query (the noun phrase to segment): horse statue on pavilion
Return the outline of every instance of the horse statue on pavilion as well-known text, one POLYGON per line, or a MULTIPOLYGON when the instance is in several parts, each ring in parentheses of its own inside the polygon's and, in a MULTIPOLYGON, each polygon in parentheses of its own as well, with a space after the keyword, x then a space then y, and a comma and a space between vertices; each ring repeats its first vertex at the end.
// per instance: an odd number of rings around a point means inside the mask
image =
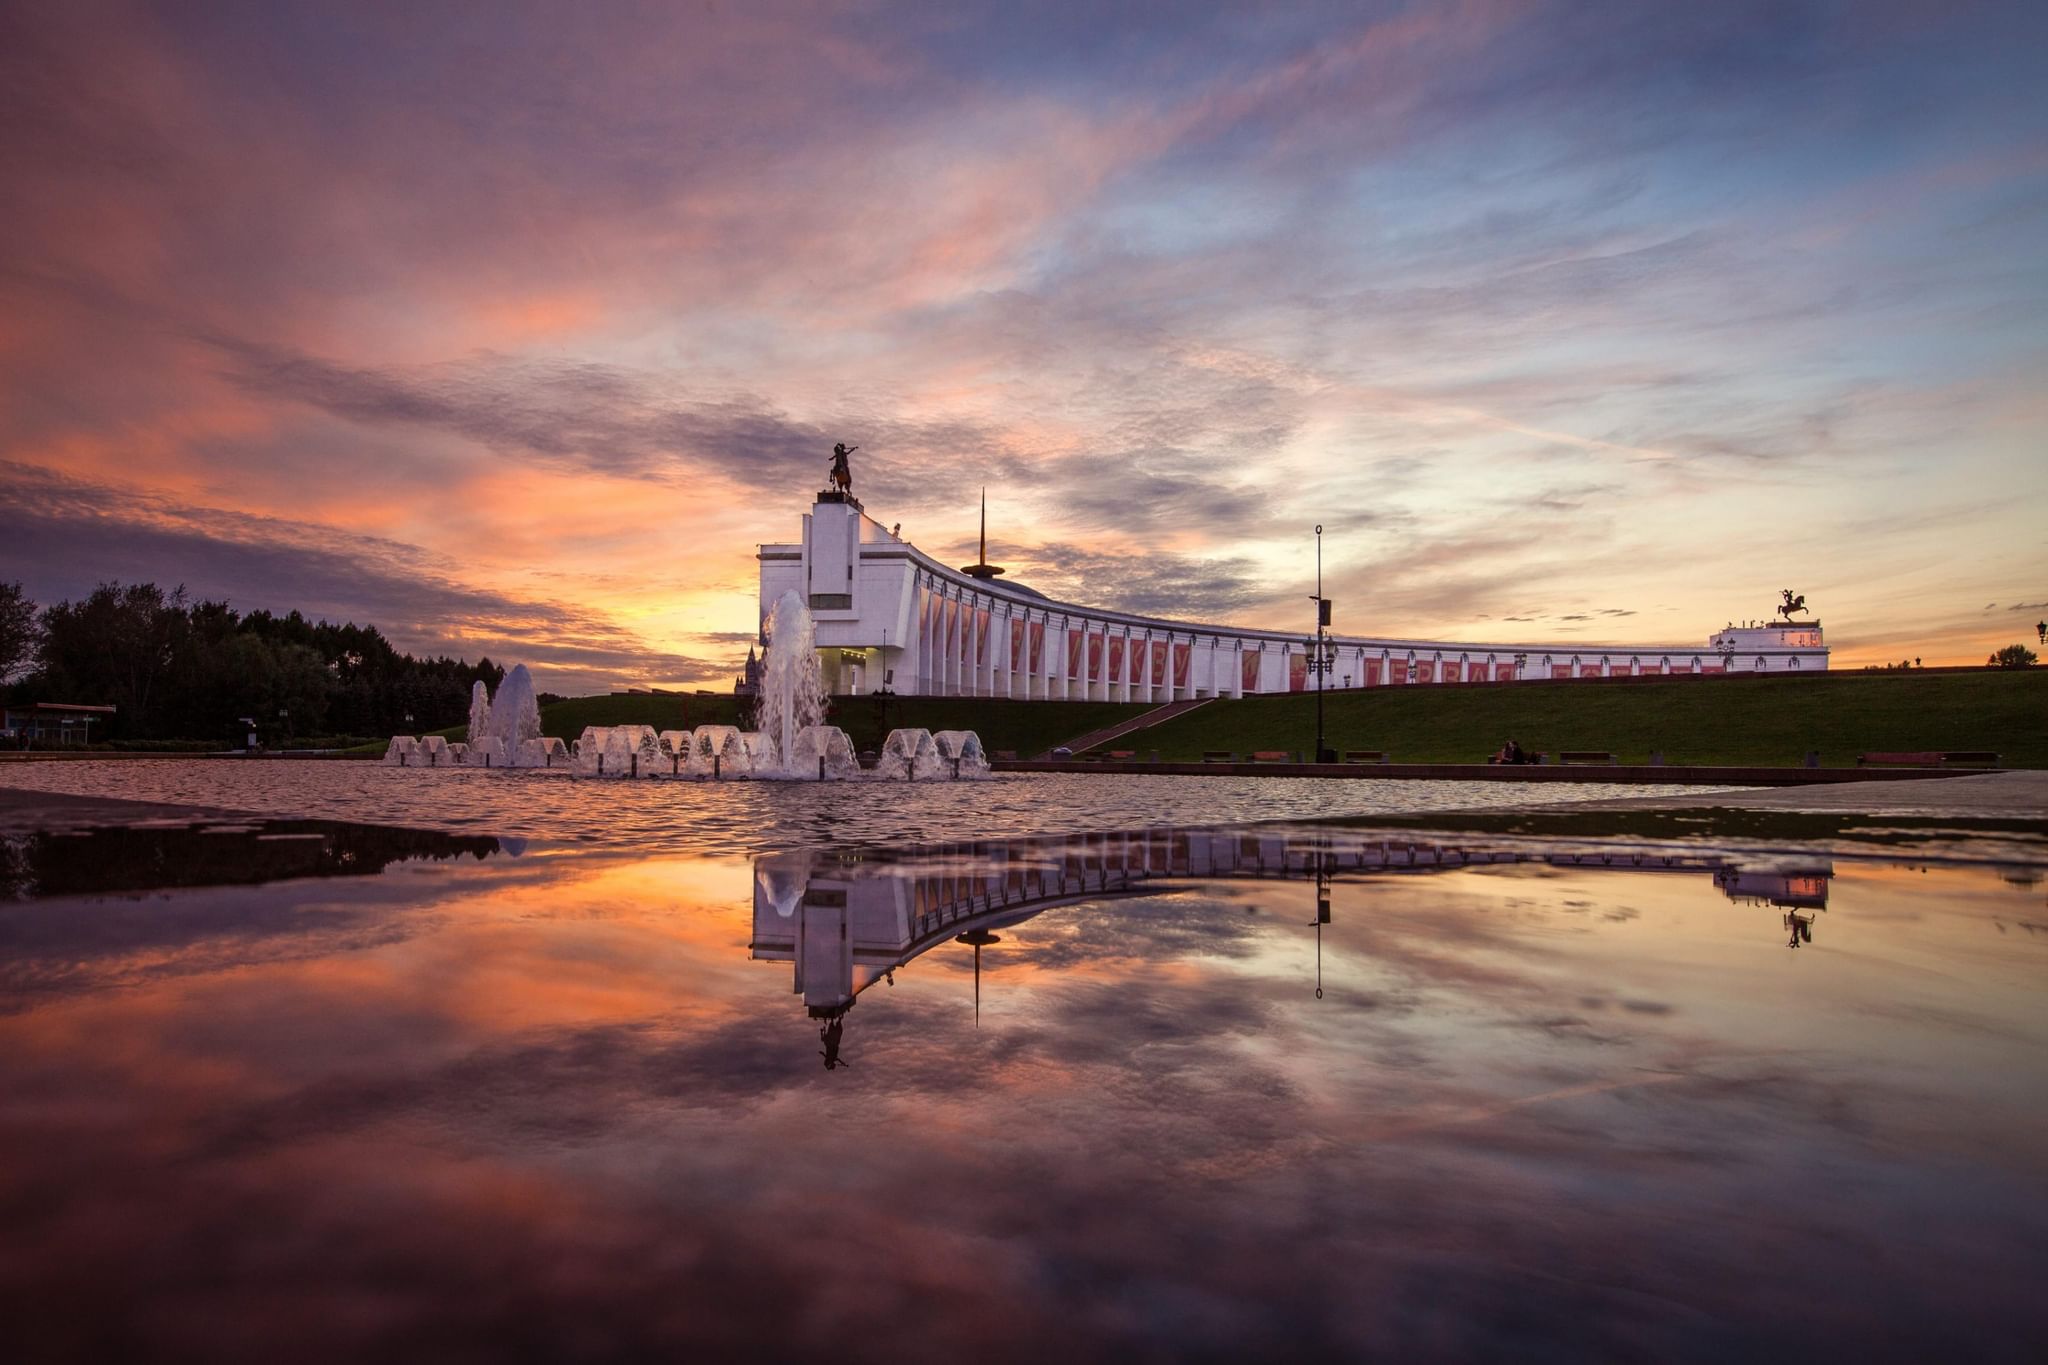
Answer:
POLYGON ((1783 589, 1781 593, 1781 613, 1785 619, 1790 620, 1794 613, 1800 613, 1806 611, 1806 600, 1803 594, 1796 594, 1790 589, 1783 589))
POLYGON ((835 443, 829 477, 831 486, 842 494, 851 494, 852 480, 848 456, 859 446, 848 447, 844 442, 835 443))

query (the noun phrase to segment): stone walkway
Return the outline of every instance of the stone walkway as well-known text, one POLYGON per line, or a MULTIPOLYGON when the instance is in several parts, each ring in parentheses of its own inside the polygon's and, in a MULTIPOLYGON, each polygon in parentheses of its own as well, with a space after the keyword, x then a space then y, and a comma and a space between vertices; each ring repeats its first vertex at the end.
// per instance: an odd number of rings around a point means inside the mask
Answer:
POLYGON ((2002 772, 1934 780, 1878 781, 1768 789, 1738 789, 1681 795, 1628 798, 1572 804, 1573 812, 1607 810, 1724 808, 1810 812, 1851 812, 1879 815, 1973 818, 2030 819, 2048 822, 2048 770, 2002 772))

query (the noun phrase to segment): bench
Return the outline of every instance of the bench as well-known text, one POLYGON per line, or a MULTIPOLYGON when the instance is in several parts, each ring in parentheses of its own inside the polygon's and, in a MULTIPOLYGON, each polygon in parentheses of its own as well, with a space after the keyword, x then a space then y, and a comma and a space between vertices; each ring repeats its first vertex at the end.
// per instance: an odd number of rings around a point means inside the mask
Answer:
POLYGON ((1250 756, 1250 761, 1258 763, 1281 763, 1294 761, 1292 754, 1286 751, 1254 751, 1250 756))
POLYGON ((1366 751, 1352 750, 1345 752, 1343 761, 1347 764, 1387 764, 1391 761, 1386 751, 1366 751))
POLYGON ((1202 755, 1202 763, 1213 763, 1218 762, 1227 763, 1236 761, 1236 755, 1234 751, 1204 751, 1202 755))
POLYGON ((2000 755, 1987 751, 1882 751, 1858 754, 1857 766, 1909 766, 1928 767, 1951 766, 1998 766, 2000 755))
POLYGON ((1599 751, 1562 751, 1557 759, 1560 764, 1598 764, 1613 765, 1616 761, 1615 755, 1609 752, 1599 751))

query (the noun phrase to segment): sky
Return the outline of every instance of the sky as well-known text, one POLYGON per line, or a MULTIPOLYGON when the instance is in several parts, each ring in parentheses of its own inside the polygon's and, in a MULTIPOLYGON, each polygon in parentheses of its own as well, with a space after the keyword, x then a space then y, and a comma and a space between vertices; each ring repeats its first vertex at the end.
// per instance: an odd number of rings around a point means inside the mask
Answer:
POLYGON ((2048 612, 2048 4, 1765 3, 1049 4, 110 4, 0 5, 0 575, 47 604, 109 580, 184 583, 195 596, 377 625, 404 648, 531 663, 544 689, 727 686, 757 627, 757 543, 791 539, 841 439, 869 514, 950 563, 972 559, 980 489, 988 488, 991 559, 1053 597, 1186 619, 1309 628, 1316 538, 1339 631, 1470 641, 1690 643, 1803 592, 1843 667, 1906 658, 1977 664, 2048 612))

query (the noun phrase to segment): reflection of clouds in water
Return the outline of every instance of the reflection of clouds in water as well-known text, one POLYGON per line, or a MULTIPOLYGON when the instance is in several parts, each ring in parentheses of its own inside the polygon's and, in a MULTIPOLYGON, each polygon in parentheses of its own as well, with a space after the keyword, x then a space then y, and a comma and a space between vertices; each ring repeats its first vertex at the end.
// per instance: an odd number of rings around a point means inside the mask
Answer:
MULTIPOLYGON (((1307 883, 1251 887, 1288 913, 1249 918, 1226 886, 1060 908, 1010 926, 984 957, 982 1026, 969 1009, 971 952, 948 940, 863 996, 848 1018, 849 1070, 825 1073, 784 965, 744 961, 745 916, 682 893, 636 908, 640 881, 553 875, 448 879, 412 938, 333 951, 331 994, 307 995, 286 965, 258 955, 202 983, 135 983, 122 1030, 174 1057, 204 1034, 203 1066, 73 1070, 100 1043, 55 1027, 71 1000, 1 1024, 0 1093, 36 1097, 39 1127, 0 1121, 0 1180, 66 1191, 61 1206, 8 1200, 35 1261, 0 1262, 0 1284, 23 1302, 59 1302, 112 1281, 148 1312, 154 1350, 232 1319, 262 1348, 319 1337, 298 1359, 363 1357, 441 1324, 509 1352, 573 1325, 595 1353, 1019 1359, 1262 1354, 1273 1349, 1425 1359, 1535 1351, 1573 1357, 1894 1354, 1939 1329, 1951 1348, 1984 1341, 1968 1325, 2021 1322, 2034 1300, 2019 1248, 2043 1228, 2014 1190, 2041 1168, 2022 1146, 1974 1169, 1953 1163, 1938 1133, 1958 1098, 1941 1075, 1899 1069, 1887 1052, 1808 1043, 1816 1015, 1798 992, 1770 992, 1755 1028, 1700 1004, 1700 977, 1637 983, 1638 943, 1665 957, 1699 948, 1656 914, 1575 948, 1546 933, 1564 918, 1532 901, 1507 913, 1465 873, 1338 884, 1322 1002, 1269 963, 1308 959, 1307 883), (625 1002, 583 997, 590 962, 639 972, 625 1002), (1894 1248, 1933 1240, 1944 1253, 1904 1275, 1894 1248), (1605 1031, 1597 1049, 1552 1035, 1588 1032, 1588 1015, 1605 1031), (116 1107, 73 1103, 88 1090, 125 1097, 116 1107), (1825 1266, 1826 1275, 1787 1281, 1785 1264, 1825 1266)), ((1657 907, 1699 903, 1735 916, 1708 881, 1607 874, 1579 881, 1657 907)), ((1858 919, 1853 900, 1838 917, 1876 946, 1911 925, 1858 919)), ((1954 1025, 1924 1012, 1899 1021, 1925 1043, 1954 1025)), ((46 1336, 84 1330, 69 1318, 33 1325, 46 1336)), ((93 1330, 142 1331, 118 1311, 93 1330)))

